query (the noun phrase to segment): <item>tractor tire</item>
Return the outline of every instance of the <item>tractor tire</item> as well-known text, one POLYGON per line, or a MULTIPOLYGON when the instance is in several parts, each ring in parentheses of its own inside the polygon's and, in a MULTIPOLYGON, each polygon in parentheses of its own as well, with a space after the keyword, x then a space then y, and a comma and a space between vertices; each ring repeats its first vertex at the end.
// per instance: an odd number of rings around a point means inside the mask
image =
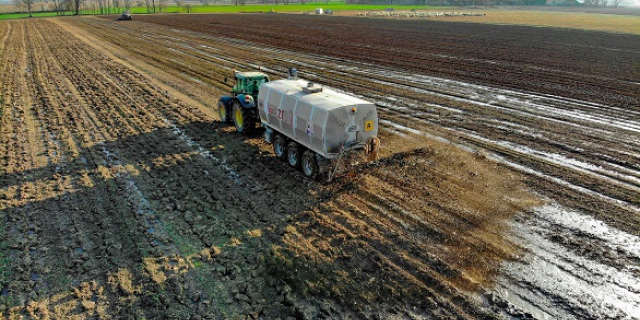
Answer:
POLYGON ((314 152, 310 150, 306 150, 302 155, 301 162, 301 169, 303 174, 307 177, 316 180, 319 176, 319 168, 316 156, 314 152))
POLYGON ((230 114, 228 109, 222 101, 219 101, 218 104, 218 112, 220 119, 222 123, 227 123, 231 122, 231 119, 230 114))
POLYGON ((237 132, 244 133, 249 131, 255 126, 249 116, 249 111, 241 106, 239 102, 235 99, 230 102, 233 112, 233 119, 237 132))
POLYGON ((282 135, 278 134, 276 134, 273 143, 274 155, 275 153, 276 158, 283 160, 286 158, 287 154, 286 149, 287 149, 286 140, 282 135))
POLYGON ((292 141, 287 145, 286 152, 287 160, 288 164, 292 167, 297 168, 300 166, 301 151, 301 147, 296 142, 292 141))

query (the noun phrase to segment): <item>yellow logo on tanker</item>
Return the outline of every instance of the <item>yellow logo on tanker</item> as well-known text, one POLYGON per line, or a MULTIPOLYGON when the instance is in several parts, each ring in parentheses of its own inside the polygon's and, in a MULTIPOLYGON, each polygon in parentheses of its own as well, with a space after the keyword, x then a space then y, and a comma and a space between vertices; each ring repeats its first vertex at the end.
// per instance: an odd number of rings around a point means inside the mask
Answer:
POLYGON ((366 132, 370 131, 374 129, 374 121, 372 120, 367 120, 369 121, 365 121, 365 132, 366 132))

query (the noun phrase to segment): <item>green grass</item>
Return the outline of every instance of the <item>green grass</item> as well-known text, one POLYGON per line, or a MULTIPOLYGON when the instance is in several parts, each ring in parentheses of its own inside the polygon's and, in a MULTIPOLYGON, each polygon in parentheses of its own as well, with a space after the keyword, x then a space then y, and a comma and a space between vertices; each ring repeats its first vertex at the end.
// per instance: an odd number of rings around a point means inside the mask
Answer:
MULTIPOLYGON (((1 13, 0 16, 0 20, 13 19, 24 18, 28 18, 30 14, 26 13, 1 13)), ((31 15, 34 17, 49 17, 58 16, 56 12, 35 12, 31 15)), ((66 13, 66 15, 71 15, 71 13, 66 13)))
POLYGON ((192 241, 186 236, 181 235, 174 226, 168 223, 165 223, 165 228, 167 233, 171 238, 173 242, 182 256, 190 256, 194 254, 199 251, 193 241, 192 241))

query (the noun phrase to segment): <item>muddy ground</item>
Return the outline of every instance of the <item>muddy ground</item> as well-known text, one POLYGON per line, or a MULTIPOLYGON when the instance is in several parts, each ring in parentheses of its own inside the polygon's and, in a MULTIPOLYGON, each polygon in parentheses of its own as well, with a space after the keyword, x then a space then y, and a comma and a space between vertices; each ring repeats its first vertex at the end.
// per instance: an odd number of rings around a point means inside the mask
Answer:
POLYGON ((260 319, 406 319, 445 318, 636 319, 640 311, 640 165, 640 38, 631 36, 567 30, 412 21, 302 15, 244 14, 144 16, 128 23, 93 16, 9 21, 0 23, 0 206, 3 239, 0 243, 0 310, 7 318, 260 319), (271 146, 263 142, 259 131, 243 136, 219 121, 213 106, 230 87, 222 81, 233 69, 254 70, 259 67, 277 80, 291 66, 299 68, 300 76, 376 102, 379 107, 383 148, 379 163, 358 166, 332 183, 313 182, 272 156, 271 146))

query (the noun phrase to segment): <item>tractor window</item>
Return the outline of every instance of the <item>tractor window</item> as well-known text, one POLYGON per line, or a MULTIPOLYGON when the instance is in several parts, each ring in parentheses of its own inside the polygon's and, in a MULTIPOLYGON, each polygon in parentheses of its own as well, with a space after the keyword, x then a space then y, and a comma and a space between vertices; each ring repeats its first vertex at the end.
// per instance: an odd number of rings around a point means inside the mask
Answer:
POLYGON ((236 78, 237 82, 235 86, 233 91, 237 93, 242 93, 244 90, 245 92, 246 84, 246 79, 242 78, 236 78))
POLYGON ((266 78, 258 78, 256 79, 251 79, 247 80, 247 92, 253 95, 257 94, 261 85, 266 82, 266 78))
POLYGON ((258 87, 257 82, 256 80, 249 80, 248 83, 247 87, 247 91, 249 94, 253 94, 254 92, 258 91, 258 87))

